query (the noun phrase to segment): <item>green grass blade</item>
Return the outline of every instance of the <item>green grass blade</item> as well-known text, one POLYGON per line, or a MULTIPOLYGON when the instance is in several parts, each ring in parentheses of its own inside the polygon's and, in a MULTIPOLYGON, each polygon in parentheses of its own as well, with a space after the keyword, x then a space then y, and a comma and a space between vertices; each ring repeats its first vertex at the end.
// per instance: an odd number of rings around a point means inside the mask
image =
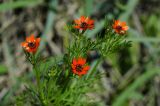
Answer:
POLYGON ((137 37, 133 38, 135 37, 130 38, 132 37, 128 38, 125 40, 136 42, 149 42, 156 43, 160 43, 160 39, 159 38, 147 37, 139 37, 135 38, 137 37))
POLYGON ((126 6, 126 11, 121 15, 120 16, 120 20, 122 20, 127 21, 130 16, 133 12, 139 1, 140 0, 128 0, 128 2, 126 6))
POLYGON ((92 14, 93 10, 93 4, 94 0, 85 0, 85 14, 86 16, 90 16, 92 14))
MULTIPOLYGON (((46 39, 47 36, 45 35, 48 35, 52 29, 54 24, 55 16, 56 18, 56 13, 54 11, 50 10, 49 9, 47 16, 47 21, 46 21, 44 30, 42 35, 42 39, 43 39, 41 43, 41 47, 40 50, 42 50, 42 49, 45 45, 46 41, 47 37, 46 39)), ((56 0, 51 0, 50 3, 51 8, 56 8, 57 5, 58 7, 58 1, 56 0)))
POLYGON ((0 11, 5 11, 13 9, 25 7, 38 5, 38 4, 42 3, 42 0, 20 0, 18 1, 12 2, 8 2, 1 4, 0 5, 0 11))
POLYGON ((160 69, 158 68, 152 68, 154 67, 150 68, 142 75, 137 78, 133 83, 129 85, 129 87, 124 90, 125 91, 121 93, 113 103, 113 105, 111 106, 124 106, 124 104, 130 96, 130 93, 135 92, 136 89, 144 85, 145 83, 146 82, 155 76, 155 75, 160 74, 160 69))
POLYGON ((1 64, 0 65, 0 75, 5 74, 6 74, 8 69, 7 68, 5 65, 1 64))

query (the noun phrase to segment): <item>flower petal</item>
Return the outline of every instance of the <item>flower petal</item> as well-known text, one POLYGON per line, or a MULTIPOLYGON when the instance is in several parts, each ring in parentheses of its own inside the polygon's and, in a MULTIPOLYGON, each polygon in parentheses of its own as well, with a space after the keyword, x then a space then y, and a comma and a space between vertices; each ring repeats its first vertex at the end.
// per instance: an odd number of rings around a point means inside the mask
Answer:
POLYGON ((40 40, 42 39, 38 38, 36 40, 36 45, 38 49, 39 43, 40 45, 40 40))
POLYGON ((81 16, 80 19, 81 22, 85 22, 86 18, 85 16, 81 16))
POLYGON ((78 60, 78 64, 83 65, 86 63, 86 59, 85 58, 81 58, 81 56, 78 60))
POLYGON ((83 69, 83 71, 88 71, 90 68, 90 66, 85 66, 83 69))
POLYGON ((126 26, 126 22, 121 22, 121 26, 124 27, 122 26, 126 26))
POLYGON ((29 43, 23 42, 22 41, 21 46, 24 48, 26 48, 28 44, 29 43))
POLYGON ((77 25, 75 26, 74 27, 74 28, 79 29, 81 28, 79 27, 81 26, 77 25))
POLYGON ((127 26, 125 26, 121 28, 125 31, 126 31, 130 28, 127 26))
POLYGON ((87 23, 87 24, 92 25, 94 24, 94 20, 89 20, 87 23))
POLYGON ((71 64, 72 69, 75 69, 77 67, 73 64, 71 64))
POLYGON ((34 35, 35 34, 31 34, 30 36, 26 38, 26 42, 33 42, 35 40, 34 35))
POLYGON ((88 71, 83 71, 78 74, 82 75, 85 75, 87 72, 88 71))
POLYGON ((114 23, 115 25, 119 25, 120 24, 120 20, 115 20, 114 23))
POLYGON ((72 62, 74 64, 72 65, 77 65, 78 64, 76 59, 74 58, 72 62))
POLYGON ((79 24, 80 26, 81 23, 82 22, 77 19, 76 19, 74 20, 75 24, 79 24))

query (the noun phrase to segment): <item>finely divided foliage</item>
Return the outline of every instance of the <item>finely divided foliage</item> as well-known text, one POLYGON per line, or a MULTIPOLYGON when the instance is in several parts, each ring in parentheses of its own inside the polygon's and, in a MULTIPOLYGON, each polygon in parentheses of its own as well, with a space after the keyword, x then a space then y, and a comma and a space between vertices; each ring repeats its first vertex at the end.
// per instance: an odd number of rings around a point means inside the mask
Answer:
POLYGON ((98 90, 95 86, 98 82, 100 75, 97 70, 95 69, 98 67, 90 68, 92 63, 88 61, 88 56, 90 51, 95 51, 100 54, 99 62, 101 61, 110 54, 118 51, 125 47, 129 47, 131 43, 125 40, 126 34, 128 27, 125 22, 120 22, 119 20, 115 21, 112 26, 108 25, 104 34, 105 35, 99 35, 95 38, 87 38, 86 34, 86 30, 91 30, 95 27, 94 22, 90 17, 81 16, 80 19, 75 19, 73 25, 68 25, 68 31, 73 35, 73 39, 67 48, 67 50, 63 57, 53 57, 55 58, 49 57, 44 60, 41 55, 37 52, 40 42, 40 38, 36 38, 32 35, 26 38, 26 41, 22 43, 22 46, 26 55, 26 59, 33 65, 33 70, 35 73, 36 82, 37 86, 33 84, 27 84, 25 92, 21 95, 21 99, 17 98, 17 105, 26 104, 27 106, 31 105, 32 106, 87 106, 91 106, 95 105, 99 103, 99 101, 92 101, 86 93, 94 93, 98 90), (96 74, 90 74, 94 72, 92 71, 97 71, 96 74), (22 97, 23 94, 23 99, 22 97))

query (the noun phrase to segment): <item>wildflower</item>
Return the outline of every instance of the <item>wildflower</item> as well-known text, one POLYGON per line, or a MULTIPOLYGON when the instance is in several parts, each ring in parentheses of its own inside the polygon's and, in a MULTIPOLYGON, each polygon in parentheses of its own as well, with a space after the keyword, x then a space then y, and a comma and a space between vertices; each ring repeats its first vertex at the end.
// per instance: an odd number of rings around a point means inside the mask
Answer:
POLYGON ((112 26, 116 33, 121 34, 125 34, 129 27, 126 25, 126 22, 122 22, 119 20, 115 20, 113 26, 112 26))
POLYGON ((84 58, 78 57, 80 58, 76 59, 74 58, 72 62, 72 63, 71 67, 72 65, 72 70, 74 74, 76 74, 81 77, 81 75, 85 75, 90 68, 87 64, 86 66, 86 59, 84 58))
POLYGON ((30 36, 26 38, 26 41, 21 43, 21 45, 25 50, 26 51, 31 53, 35 53, 37 50, 39 46, 40 40, 40 38, 35 38, 33 34, 31 35, 30 36))
POLYGON ((87 30, 88 29, 92 30, 94 27, 94 20, 91 20, 89 17, 81 16, 80 19, 75 19, 74 21, 76 25, 75 24, 74 28, 82 30, 87 30))

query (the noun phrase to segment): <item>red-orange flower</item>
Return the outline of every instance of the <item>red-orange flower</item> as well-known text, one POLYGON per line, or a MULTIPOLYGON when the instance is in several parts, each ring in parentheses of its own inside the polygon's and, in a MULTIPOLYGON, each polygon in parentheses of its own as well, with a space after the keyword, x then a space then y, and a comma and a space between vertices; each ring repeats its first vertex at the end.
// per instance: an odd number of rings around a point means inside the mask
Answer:
POLYGON ((26 38, 26 41, 21 43, 21 45, 27 52, 34 53, 36 52, 39 46, 40 40, 40 38, 35 38, 33 34, 31 35, 30 36, 26 38))
POLYGON ((74 28, 82 30, 87 30, 88 29, 92 30, 94 27, 94 20, 91 20, 89 17, 81 16, 80 19, 75 19, 74 21, 76 25, 75 24, 74 28))
POLYGON ((84 58, 79 57, 78 59, 74 58, 72 62, 72 66, 71 64, 73 73, 78 75, 79 76, 85 75, 88 71, 90 68, 87 64, 86 66, 86 59, 84 58))
POLYGON ((121 34, 125 34, 129 27, 126 25, 126 22, 122 22, 119 20, 115 20, 113 26, 112 26, 116 33, 121 34))

